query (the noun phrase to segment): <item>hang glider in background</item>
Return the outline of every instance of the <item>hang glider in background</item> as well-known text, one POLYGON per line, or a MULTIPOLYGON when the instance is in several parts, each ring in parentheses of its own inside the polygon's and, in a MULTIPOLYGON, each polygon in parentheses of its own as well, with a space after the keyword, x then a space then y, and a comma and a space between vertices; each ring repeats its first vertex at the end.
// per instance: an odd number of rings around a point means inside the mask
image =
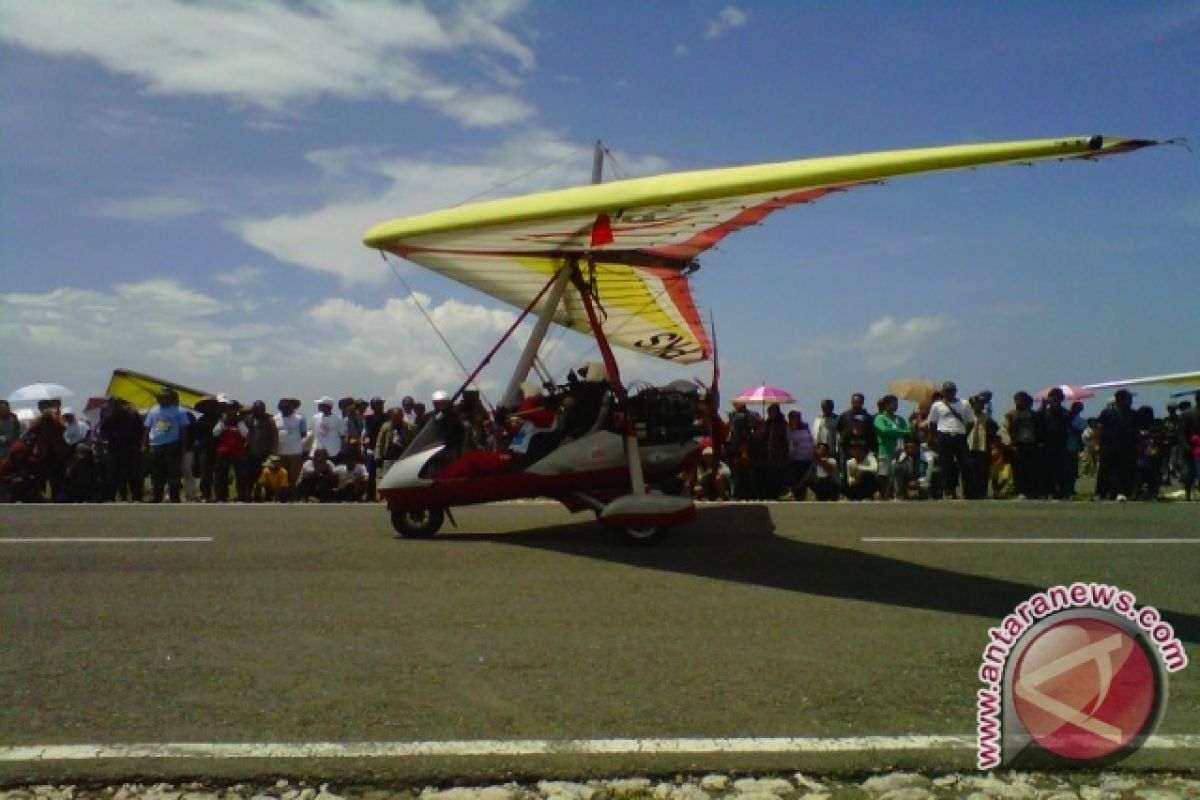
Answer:
POLYGON ((1105 382, 1085 385, 1083 388, 1091 390, 1124 388, 1134 386, 1173 386, 1178 387, 1193 386, 1200 390, 1200 370, 1191 372, 1178 373, 1105 382))
MULTIPOLYGON (((400 256, 522 309, 528 306, 564 262, 577 258, 587 286, 605 311, 604 332, 613 344, 682 364, 708 359, 712 346, 692 298, 686 277, 698 267, 694 259, 730 234, 758 222, 777 209, 813 201, 835 192, 896 177, 990 165, 1073 159, 1093 159, 1169 142, 1088 136, 900 150, 668 174, 578 187, 462 206, 376 225, 364 235, 365 245, 400 256)), ((578 289, 572 286, 556 313, 553 322, 591 334, 578 289)))

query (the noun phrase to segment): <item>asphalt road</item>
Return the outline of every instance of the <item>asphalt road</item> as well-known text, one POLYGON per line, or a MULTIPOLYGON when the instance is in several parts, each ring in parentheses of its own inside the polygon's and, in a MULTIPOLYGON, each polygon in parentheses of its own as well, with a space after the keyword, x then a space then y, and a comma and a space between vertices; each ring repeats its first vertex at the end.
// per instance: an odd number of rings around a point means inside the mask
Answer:
MULTIPOLYGON (((371 506, 60 506, 0 507, 0 747, 145 742, 364 742, 665 737, 831 737, 974 733, 978 668, 988 629, 1038 589, 1085 579, 1118 585, 1159 610, 1184 642, 1193 666, 1173 676, 1161 734, 1200 734, 1200 504, 958 503, 911 504, 791 504, 711 506, 657 547, 631 549, 584 516, 571 516, 553 504, 510 504, 459 510, 458 522, 433 541, 395 540, 383 509, 371 506), (1072 538, 1073 543, 863 541, 900 537, 1072 538), (1187 541, 1138 545, 1146 538, 1187 541)), ((763 767, 864 769, 889 765, 970 768, 973 751, 856 756, 676 758, 635 756, 334 761, 320 760, 0 762, 0 780, 219 774, 331 774, 403 779, 763 767)), ((1188 767, 1200 762, 1196 749, 1137 755, 1128 763, 1188 767)))

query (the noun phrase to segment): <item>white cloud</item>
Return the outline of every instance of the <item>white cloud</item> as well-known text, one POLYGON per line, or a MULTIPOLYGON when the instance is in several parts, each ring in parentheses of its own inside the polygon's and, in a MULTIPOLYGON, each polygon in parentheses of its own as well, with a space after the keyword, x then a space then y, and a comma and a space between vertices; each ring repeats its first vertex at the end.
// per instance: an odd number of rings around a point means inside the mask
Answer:
MULTIPOLYGON (((0 348, 12 356, 0 362, 0 386, 13 387, 41 380, 59 381, 85 396, 102 394, 114 368, 134 369, 210 392, 222 391, 244 401, 290 395, 311 399, 324 394, 397 397, 407 394, 426 398, 436 389, 456 389, 465 377, 411 298, 389 298, 373 306, 334 296, 317 302, 284 304, 277 298, 265 298, 261 309, 251 311, 167 279, 115 285, 106 291, 66 287, 42 294, 0 294, 0 348), (278 320, 268 320, 265 309, 277 309, 278 320)), ((468 369, 473 368, 516 319, 516 312, 451 300, 437 303, 420 293, 416 297, 468 369)), ((589 339, 554 329, 543 359, 559 379, 566 369, 600 357, 589 339)), ((498 354, 478 383, 491 402, 497 402, 531 326, 526 322, 498 354)), ((664 382, 692 375, 692 370, 623 351, 618 355, 625 377, 664 382)))
POLYGON ((219 282, 232 287, 244 287, 259 282, 265 271, 261 268, 248 265, 244 265, 234 269, 214 274, 214 279, 219 282))
POLYGON ((674 48, 673 54, 677 57, 683 57, 689 53, 689 49, 686 45, 680 44, 674 48))
POLYGON ((730 5, 723 8, 718 14, 716 18, 708 22, 705 37, 710 40, 718 38, 731 29, 744 26, 748 21, 748 15, 742 10, 735 6, 730 5))
MULTIPOLYGON (((376 253, 361 246, 361 237, 370 226, 395 218, 451 206, 482 197, 494 198, 500 194, 490 190, 499 187, 506 195, 585 183, 590 173, 591 145, 571 143, 548 131, 534 130, 512 137, 494 148, 478 153, 451 152, 435 161, 401 157, 387 158, 376 148, 342 148, 309 153, 308 160, 320 167, 331 185, 370 184, 386 181, 386 188, 373 192, 363 188, 314 210, 237 221, 231 224, 246 242, 284 262, 335 275, 352 282, 377 282, 387 280, 389 272, 376 253)), ((631 174, 651 174, 664 170, 665 162, 655 157, 638 158, 621 154, 618 163, 631 174)))
POLYGON ((145 197, 103 201, 95 208, 95 214, 100 217, 141 222, 157 222, 177 220, 192 216, 208 209, 208 203, 197 195, 167 195, 161 194, 145 197))
POLYGON ((889 372, 910 363, 920 355, 930 353, 937 342, 953 338, 958 326, 955 321, 943 315, 913 317, 901 322, 889 315, 874 321, 861 333, 847 332, 838 336, 822 337, 813 341, 793 356, 817 366, 852 363, 857 371, 863 369, 874 372, 889 372))
POLYGON ((6 4, 0 41, 55 55, 91 58, 113 72, 138 79, 153 94, 218 97, 235 104, 275 112, 325 96, 354 100, 383 97, 397 103, 422 103, 468 126, 491 126, 516 122, 532 116, 534 110, 514 93, 521 85, 517 74, 534 68, 534 52, 502 25, 523 10, 524 3, 469 2, 431 8, 419 3, 343 3, 262 1, 253 3, 194 3, 183 0, 113 0, 100 4, 40 0, 36 2, 6 4), (434 59, 456 59, 476 69, 475 77, 456 84, 437 77, 424 63, 434 59))
MULTIPOLYGON (((337 298, 289 307, 270 297, 263 307, 280 309, 278 321, 269 321, 262 309, 251 311, 169 280, 117 284, 106 291, 66 287, 42 294, 0 294, 0 347, 14 356, 0 363, 0 387, 53 379, 89 395, 102 393, 113 368, 134 369, 209 391, 226 391, 242 399, 272 399, 284 393, 308 398, 327 393, 364 394, 412 393, 426 396, 436 388, 456 387, 464 377, 411 299, 389 299, 374 307, 337 298), (46 365, 52 365, 53 377, 45 375, 46 365)), ((421 294, 418 299, 470 368, 512 323, 516 313, 450 300, 437 304, 421 294)), ((498 395, 498 382, 515 359, 518 344, 504 348, 484 388, 498 395)))

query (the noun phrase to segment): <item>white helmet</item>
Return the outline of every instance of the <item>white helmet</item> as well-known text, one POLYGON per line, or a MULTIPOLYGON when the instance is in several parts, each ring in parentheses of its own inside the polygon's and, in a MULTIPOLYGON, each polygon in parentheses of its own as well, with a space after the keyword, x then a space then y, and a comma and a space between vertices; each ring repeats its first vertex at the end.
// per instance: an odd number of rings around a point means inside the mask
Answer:
POLYGON ((444 401, 449 399, 449 394, 442 390, 435 390, 432 395, 432 401, 435 403, 440 401, 444 401))

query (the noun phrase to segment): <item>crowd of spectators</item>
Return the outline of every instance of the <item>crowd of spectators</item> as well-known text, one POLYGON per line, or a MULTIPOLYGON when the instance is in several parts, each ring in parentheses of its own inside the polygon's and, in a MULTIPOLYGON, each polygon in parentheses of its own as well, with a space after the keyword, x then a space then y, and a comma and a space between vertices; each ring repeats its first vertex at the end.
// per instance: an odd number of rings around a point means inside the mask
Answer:
MULTIPOLYGON (((1133 408, 1131 393, 1120 389, 1096 418, 1084 417, 1082 403, 1065 404, 1061 389, 1053 389, 1038 403, 1025 391, 1015 393, 1011 408, 997 415, 989 391, 961 400, 952 381, 904 417, 894 394, 877 399, 874 414, 858 392, 840 414, 828 398, 810 422, 797 408, 785 414, 777 403, 755 410, 735 401, 726 417, 715 414, 703 396, 696 396, 694 433, 700 441, 700 458, 687 466, 672 489, 700 499, 815 500, 1074 499, 1080 475, 1095 476, 1095 500, 1157 499, 1161 488, 1178 480, 1190 501, 1200 459, 1200 409, 1186 401, 1168 406, 1166 415, 1158 418, 1150 407, 1133 408)), ((145 415, 119 397, 108 398, 94 427, 56 400, 41 401, 37 418, 26 425, 0 400, 0 502, 141 502, 341 502, 376 499, 376 484, 429 421, 450 451, 478 456, 461 460, 467 470, 499 458, 531 460, 540 457, 538 432, 573 427, 570 408, 544 408, 535 391, 510 419, 497 419, 468 391, 455 406, 444 392, 435 392, 428 407, 408 396, 393 408, 380 399, 320 397, 310 418, 300 413, 301 400, 281 397, 272 413, 261 400, 245 406, 222 395, 203 398, 191 408, 182 408, 175 393, 165 389, 145 415)))
POLYGON ((1094 500, 1157 500, 1163 488, 1179 482, 1185 498, 1190 501, 1200 462, 1200 409, 1187 401, 1168 405, 1166 416, 1156 417, 1151 406, 1133 408, 1132 393, 1121 388, 1096 418, 1084 417, 1082 402, 1065 403, 1063 390, 1053 387, 1038 404, 1027 391, 1015 392, 1010 409, 995 414, 991 392, 981 392, 962 401, 953 382, 948 382, 906 417, 899 415, 899 398, 889 394, 877 399, 875 414, 868 411, 864 394, 853 394, 846 409, 837 414, 833 400, 824 399, 811 423, 796 409, 784 416, 779 405, 768 405, 762 415, 735 401, 723 436, 705 444, 700 465, 686 483, 696 499, 805 499, 810 495, 817 500, 1074 499, 1080 475, 1095 477, 1094 500))

